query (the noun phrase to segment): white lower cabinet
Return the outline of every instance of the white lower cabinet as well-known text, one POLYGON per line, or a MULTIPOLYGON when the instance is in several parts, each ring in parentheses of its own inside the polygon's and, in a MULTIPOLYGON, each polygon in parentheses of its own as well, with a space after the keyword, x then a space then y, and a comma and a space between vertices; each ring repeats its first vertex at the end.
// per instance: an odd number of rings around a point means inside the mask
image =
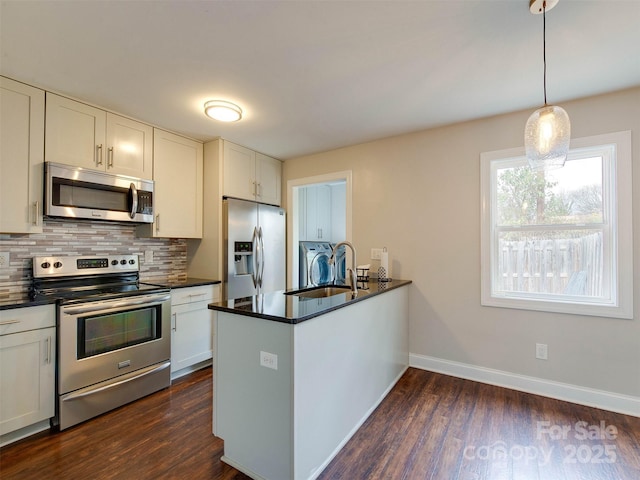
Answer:
POLYGON ((0 435, 2 435, 2 444, 9 443, 5 435, 49 419, 54 416, 55 394, 55 368, 56 346, 55 311, 54 305, 47 305, 4 310, 0 311, 0 435))
POLYGON ((194 370, 200 363, 211 359, 213 350, 213 320, 214 312, 208 309, 208 304, 220 300, 220 285, 206 285, 201 286, 173 289, 172 294, 171 329, 172 327, 171 371, 174 378, 194 370))

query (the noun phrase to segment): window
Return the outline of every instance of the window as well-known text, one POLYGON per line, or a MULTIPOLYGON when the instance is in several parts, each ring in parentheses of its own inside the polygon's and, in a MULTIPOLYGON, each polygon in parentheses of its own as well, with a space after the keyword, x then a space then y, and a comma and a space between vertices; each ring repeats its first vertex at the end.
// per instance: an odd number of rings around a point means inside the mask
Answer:
POLYGON ((536 173, 528 167, 523 148, 481 153, 482 257, 482 305, 623 318, 633 318, 633 285, 631 190, 631 132, 622 132, 573 140, 564 168, 536 173))

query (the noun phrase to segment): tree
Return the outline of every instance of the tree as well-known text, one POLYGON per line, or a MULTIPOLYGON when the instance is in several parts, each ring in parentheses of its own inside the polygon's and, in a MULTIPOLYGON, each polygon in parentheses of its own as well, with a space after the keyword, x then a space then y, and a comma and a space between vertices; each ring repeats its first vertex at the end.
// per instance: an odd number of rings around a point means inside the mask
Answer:
POLYGON ((527 166, 502 169, 498 175, 498 204, 499 224, 506 225, 548 224, 562 222, 565 217, 571 214, 571 205, 569 199, 555 194, 552 190, 558 182, 549 181, 545 176, 544 171, 534 171, 527 166))
POLYGON ((577 217, 581 217, 585 223, 590 222, 602 222, 603 203, 602 194, 602 186, 593 184, 584 186, 567 194, 567 200, 571 205, 571 214, 577 217))

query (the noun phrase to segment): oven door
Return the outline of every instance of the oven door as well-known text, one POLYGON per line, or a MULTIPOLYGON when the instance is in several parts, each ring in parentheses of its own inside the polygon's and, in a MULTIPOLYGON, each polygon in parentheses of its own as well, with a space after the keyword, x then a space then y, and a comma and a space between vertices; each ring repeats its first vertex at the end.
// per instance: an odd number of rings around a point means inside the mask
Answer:
POLYGON ((102 301, 94 301, 76 304, 61 305, 59 320, 59 368, 58 391, 61 395, 158 364, 170 361, 170 294, 166 292, 152 294, 138 295, 102 301))

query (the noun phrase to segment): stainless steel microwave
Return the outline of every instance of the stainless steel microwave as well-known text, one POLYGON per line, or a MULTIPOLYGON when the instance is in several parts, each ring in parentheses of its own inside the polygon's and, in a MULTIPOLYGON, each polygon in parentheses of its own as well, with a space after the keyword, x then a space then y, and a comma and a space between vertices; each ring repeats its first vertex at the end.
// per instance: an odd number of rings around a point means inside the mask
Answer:
POLYGON ((153 193, 154 181, 97 171, 49 162, 45 162, 45 216, 143 223, 153 223, 153 212, 154 198, 153 193))

